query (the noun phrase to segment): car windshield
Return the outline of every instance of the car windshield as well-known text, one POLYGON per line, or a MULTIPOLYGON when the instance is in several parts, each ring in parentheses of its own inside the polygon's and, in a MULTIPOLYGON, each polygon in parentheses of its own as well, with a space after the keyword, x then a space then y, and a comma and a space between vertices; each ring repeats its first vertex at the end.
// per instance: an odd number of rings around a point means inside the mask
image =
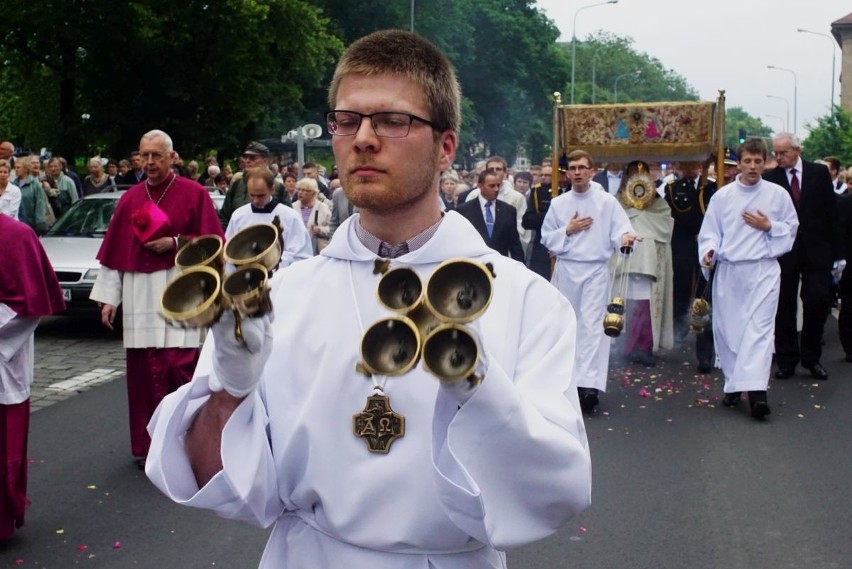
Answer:
POLYGON ((50 236, 103 236, 106 232, 118 201, 117 199, 103 198, 85 199, 76 202, 51 228, 46 235, 50 236))

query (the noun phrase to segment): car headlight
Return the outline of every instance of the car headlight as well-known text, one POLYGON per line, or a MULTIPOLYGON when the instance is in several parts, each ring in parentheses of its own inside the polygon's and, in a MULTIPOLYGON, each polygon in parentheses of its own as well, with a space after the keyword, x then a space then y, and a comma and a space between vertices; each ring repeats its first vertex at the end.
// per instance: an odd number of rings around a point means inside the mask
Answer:
POLYGON ((99 273, 100 269, 99 268, 97 269, 89 269, 84 275, 83 280, 87 280, 86 281, 90 280, 95 281, 99 273))

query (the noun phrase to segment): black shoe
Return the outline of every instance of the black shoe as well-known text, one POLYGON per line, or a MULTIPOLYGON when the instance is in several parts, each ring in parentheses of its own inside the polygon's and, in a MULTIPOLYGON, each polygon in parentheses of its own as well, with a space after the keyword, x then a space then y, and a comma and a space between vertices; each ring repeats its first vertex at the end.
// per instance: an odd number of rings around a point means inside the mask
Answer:
POLYGON ((766 391, 749 391, 749 401, 751 412, 751 416, 755 418, 762 418, 770 414, 771 412, 767 402, 766 391))
POLYGON ((737 405, 741 399, 741 392, 733 392, 731 393, 726 393, 724 397, 722 402, 725 406, 729 407, 737 405))
POLYGON ((845 354, 845 361, 848 362, 852 362, 852 352, 845 354))
POLYGON ((807 368, 814 379, 823 380, 828 380, 828 373, 822 365, 818 362, 812 365, 808 366, 803 366, 807 368))
POLYGON ((774 375, 775 379, 788 379, 794 376, 795 372, 795 366, 779 366, 778 369, 774 375))
POLYGON ((697 371, 700 373, 704 374, 708 373, 712 370, 712 366, 710 362, 702 360, 698 362, 697 371))
POLYGON ((144 471, 145 469, 146 462, 146 458, 142 457, 144 458, 138 458, 134 459, 134 462, 139 469, 144 471))
POLYGON ((578 387, 578 395, 581 408, 583 411, 588 412, 593 411, 595 406, 599 405, 598 390, 594 388, 590 388, 578 387))

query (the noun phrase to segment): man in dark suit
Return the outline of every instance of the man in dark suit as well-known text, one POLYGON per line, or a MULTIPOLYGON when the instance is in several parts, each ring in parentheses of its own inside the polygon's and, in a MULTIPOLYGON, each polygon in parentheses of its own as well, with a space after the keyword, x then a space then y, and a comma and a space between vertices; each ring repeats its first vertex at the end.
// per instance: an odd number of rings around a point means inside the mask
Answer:
POLYGON ((517 213, 515 208, 509 204, 497 199, 501 184, 501 176, 494 170, 484 170, 479 176, 477 184, 481 194, 477 197, 457 206, 457 212, 467 218, 480 234, 487 245, 501 254, 522 262, 524 261, 524 254, 517 228, 517 213))
POLYGON ((621 185, 623 174, 624 164, 615 162, 610 162, 606 164, 606 169, 601 171, 594 175, 592 181, 599 183, 606 191, 612 195, 617 195, 621 185))
POLYGON ((828 167, 800 159, 800 142, 794 134, 782 133, 773 138, 773 147, 778 166, 764 173, 764 178, 785 188, 789 191, 797 212, 800 223, 792 251, 780 257, 781 276, 780 293, 775 325, 776 379, 785 379, 794 376, 796 365, 800 362, 815 379, 828 379, 828 373, 820 362, 823 331, 830 308, 830 289, 833 269, 845 264, 841 229, 837 214, 836 199, 828 167), (797 296, 800 280, 803 315, 801 338, 797 340, 797 296))

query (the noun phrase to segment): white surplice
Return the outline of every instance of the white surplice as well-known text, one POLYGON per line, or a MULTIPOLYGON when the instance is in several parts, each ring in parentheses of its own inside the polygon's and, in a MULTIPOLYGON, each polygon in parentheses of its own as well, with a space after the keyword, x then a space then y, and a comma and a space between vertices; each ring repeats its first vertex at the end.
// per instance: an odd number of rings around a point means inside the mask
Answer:
POLYGON ((251 204, 246 204, 236 209, 231 218, 225 233, 226 239, 230 239, 235 233, 250 225, 272 222, 276 216, 279 218, 284 242, 284 247, 279 268, 283 268, 299 260, 307 259, 313 257, 313 248, 310 236, 300 216, 291 207, 278 203, 271 213, 253 213, 251 204))
POLYGON ((709 250, 715 251, 714 260, 715 267, 712 284, 712 318, 715 347, 725 379, 724 392, 763 391, 767 389, 774 346, 774 327, 780 287, 780 271, 777 258, 792 249, 799 223, 791 198, 785 189, 764 179, 752 186, 742 185, 739 175, 736 181, 718 190, 710 201, 698 237, 698 249, 700 263, 709 250), (766 215, 772 223, 768 232, 748 226, 742 218, 744 212, 757 213, 759 211, 766 215))
POLYGON ((577 350, 574 372, 578 386, 606 391, 610 338, 604 334, 603 321, 611 292, 611 280, 608 262, 613 253, 621 246, 622 235, 633 231, 627 215, 615 197, 602 190, 597 183, 582 193, 570 191, 553 199, 543 222, 541 233, 541 243, 557 257, 551 281, 570 302, 575 309, 577 320, 577 350), (589 229, 566 236, 567 225, 576 213, 580 218, 589 216, 594 219, 589 229))
POLYGON ((375 253, 366 249, 356 236, 357 213, 343 223, 321 255, 281 270, 272 281, 274 345, 259 388, 243 401, 225 427, 222 442, 223 470, 199 491, 183 447, 183 437, 200 405, 208 398, 213 336, 208 337, 193 381, 165 398, 148 427, 153 440, 145 472, 162 491, 176 501, 263 526, 276 524, 261 561, 261 568, 488 569, 506 566, 503 551, 550 535, 588 505, 590 498, 590 457, 572 373, 576 327, 573 311, 556 290, 522 265, 490 250, 469 222, 455 212, 447 212, 436 234, 422 247, 391 261, 414 268, 425 282, 440 261, 461 255, 492 263, 496 274, 492 304, 474 325, 479 331, 488 368, 482 383, 463 405, 419 366, 402 377, 378 378, 395 412, 405 415, 405 432, 385 455, 369 453, 363 440, 353 434, 353 415, 363 410, 374 383, 355 372, 361 336, 373 322, 390 314, 376 303, 375 253), (292 303, 292 291, 301 291, 304 303, 292 303), (321 303, 310 300, 321 284, 321 303))
POLYGON ((39 322, 40 318, 19 316, 6 304, 0 302, 0 351, 0 405, 12 405, 24 402, 29 398, 34 371, 34 332, 39 322))
POLYGON ((132 272, 121 272, 102 265, 90 296, 91 300, 116 306, 123 305, 122 313, 123 323, 123 342, 125 348, 198 348, 203 341, 207 329, 199 328, 184 328, 167 324, 160 310, 160 298, 168 282, 179 274, 180 270, 175 267, 150 273, 132 272))

